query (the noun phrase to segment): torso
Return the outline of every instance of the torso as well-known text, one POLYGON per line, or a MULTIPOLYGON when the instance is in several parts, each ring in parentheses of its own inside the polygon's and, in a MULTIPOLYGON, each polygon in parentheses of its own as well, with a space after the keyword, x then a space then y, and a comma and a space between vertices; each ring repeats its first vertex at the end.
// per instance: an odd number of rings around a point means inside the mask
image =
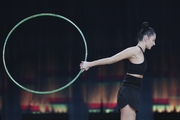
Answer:
MULTIPOLYGON (((137 65, 135 64, 139 65, 137 64, 141 64, 145 62, 146 62, 145 59, 144 54, 141 47, 137 46, 139 50, 140 51, 138 53, 130 58, 129 57, 129 62, 132 62, 130 63, 137 65), (139 49, 139 48, 140 48, 141 49, 139 49)), ((129 73, 126 74, 139 78, 143 78, 143 75, 139 74, 129 73)))

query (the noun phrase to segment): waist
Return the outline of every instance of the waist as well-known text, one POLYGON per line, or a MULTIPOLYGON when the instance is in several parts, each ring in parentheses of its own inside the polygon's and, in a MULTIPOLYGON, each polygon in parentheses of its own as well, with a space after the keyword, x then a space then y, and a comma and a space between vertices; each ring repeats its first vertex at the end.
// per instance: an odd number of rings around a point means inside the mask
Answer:
POLYGON ((126 74, 125 78, 123 82, 124 82, 124 85, 134 85, 140 87, 142 86, 142 80, 144 79, 140 78, 137 77, 133 76, 132 76, 128 74, 126 74))
POLYGON ((139 78, 143 78, 143 75, 138 74, 126 73, 129 75, 139 78))

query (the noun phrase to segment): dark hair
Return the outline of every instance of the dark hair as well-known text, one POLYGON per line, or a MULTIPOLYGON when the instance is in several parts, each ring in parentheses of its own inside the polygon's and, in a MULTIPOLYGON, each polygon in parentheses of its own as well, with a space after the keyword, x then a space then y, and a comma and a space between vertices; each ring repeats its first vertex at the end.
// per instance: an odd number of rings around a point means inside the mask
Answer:
POLYGON ((143 22, 142 26, 142 30, 139 32, 138 37, 138 41, 141 41, 146 34, 148 37, 149 37, 155 34, 155 30, 153 28, 149 27, 149 23, 147 22, 143 22))

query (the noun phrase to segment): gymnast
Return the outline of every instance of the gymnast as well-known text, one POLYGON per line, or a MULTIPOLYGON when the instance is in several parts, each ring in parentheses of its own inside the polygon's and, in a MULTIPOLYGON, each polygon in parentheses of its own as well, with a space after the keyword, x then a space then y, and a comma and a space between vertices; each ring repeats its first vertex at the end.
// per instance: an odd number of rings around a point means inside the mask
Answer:
POLYGON ((80 68, 82 71, 86 71, 90 68, 95 66, 111 64, 118 62, 124 59, 128 59, 129 61, 128 70, 124 78, 122 86, 118 92, 117 99, 117 103, 118 109, 120 112, 120 120, 135 120, 136 118, 136 114, 138 111, 140 99, 140 93, 142 84, 143 76, 143 75, 147 68, 147 63, 144 54, 146 49, 151 49, 155 44, 156 34, 154 29, 150 27, 148 22, 144 22, 142 25, 142 28, 138 35, 138 42, 136 46, 129 47, 122 51, 110 57, 104 58, 98 60, 92 61, 82 61, 80 64, 80 68))

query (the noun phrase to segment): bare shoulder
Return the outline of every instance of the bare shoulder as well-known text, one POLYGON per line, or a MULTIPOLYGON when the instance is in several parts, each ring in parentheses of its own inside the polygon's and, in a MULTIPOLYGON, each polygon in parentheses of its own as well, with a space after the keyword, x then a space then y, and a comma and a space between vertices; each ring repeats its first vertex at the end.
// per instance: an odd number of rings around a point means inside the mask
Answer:
POLYGON ((132 54, 136 54, 140 52, 141 52, 141 51, 138 46, 131 46, 133 47, 129 47, 124 50, 131 52, 132 54))
POLYGON ((133 47, 129 47, 120 52, 116 54, 111 57, 111 61, 114 61, 112 63, 125 59, 130 59, 138 55, 136 54, 139 54, 139 50, 141 50, 137 47, 135 46, 133 47))

